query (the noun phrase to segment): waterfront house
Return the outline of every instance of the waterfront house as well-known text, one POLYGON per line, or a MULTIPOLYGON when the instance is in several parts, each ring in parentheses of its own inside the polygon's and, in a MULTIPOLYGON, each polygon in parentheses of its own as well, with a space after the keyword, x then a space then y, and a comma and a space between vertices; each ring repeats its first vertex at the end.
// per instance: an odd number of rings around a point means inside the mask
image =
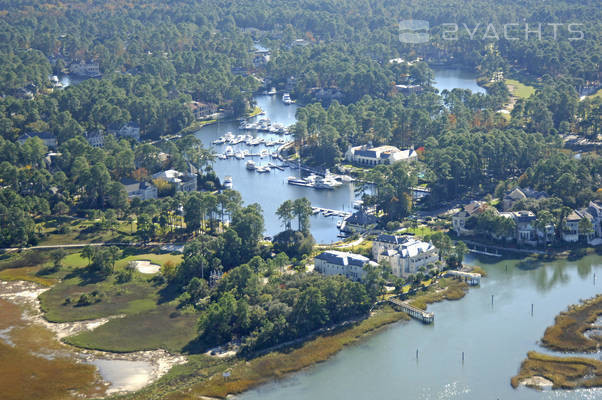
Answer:
POLYGON ((466 222, 471 216, 475 216, 480 214, 487 208, 487 204, 485 202, 477 201, 473 201, 465 206, 463 207, 465 208, 452 216, 452 228, 458 236, 473 234, 472 230, 466 228, 466 222))
POLYGON ((384 261, 389 263, 392 269, 392 273, 398 277, 406 277, 411 274, 415 274, 421 267, 428 268, 435 265, 439 260, 439 253, 437 248, 431 243, 422 241, 410 236, 398 236, 382 234, 373 241, 372 254, 374 259, 379 263, 384 261))
POLYGON ((377 264, 365 257, 357 254, 346 252, 334 251, 330 251, 326 251, 315 257, 314 262, 315 271, 327 275, 343 275, 352 280, 359 281, 363 279, 366 273, 364 266, 376 266, 377 264))
POLYGON ((580 238, 584 238, 589 244, 597 245, 602 244, 601 236, 602 234, 601 224, 602 212, 602 207, 598 204, 594 202, 590 202, 589 206, 580 210, 573 210, 565 219, 561 234, 562 239, 567 242, 577 242, 580 238), (592 226, 592 230, 589 232, 583 232, 580 227, 582 219, 588 219, 592 226))
POLYGON ((416 151, 412 148, 405 150, 400 150, 393 146, 382 146, 373 148, 369 148, 366 144, 362 146, 349 147, 345 155, 346 160, 364 166, 374 166, 384 164, 392 164, 403 161, 408 162, 414 161, 418 155, 416 151))
POLYGON ((159 172, 152 175, 152 180, 158 179, 163 180, 174 185, 176 191, 187 192, 197 191, 197 175, 193 173, 183 173, 172 169, 159 172))
POLYGON ((141 182, 131 179, 123 179, 121 182, 124 186, 128 195, 128 199, 139 198, 142 200, 156 199, 158 196, 158 192, 157 188, 153 185, 147 182, 141 182))
POLYGON ((522 244, 537 245, 537 232, 535 226, 536 217, 534 213, 530 211, 519 211, 517 212, 511 212, 512 216, 516 225, 516 239, 517 243, 522 244))
POLYGON ((195 101, 190 101, 187 105, 193 114, 196 120, 200 120, 205 119, 209 117, 217 112, 217 105, 210 103, 206 103, 195 101))
POLYGON ((21 144, 25 143, 26 140, 30 138, 36 137, 40 138, 46 147, 53 148, 57 148, 57 139, 55 135, 49 132, 30 132, 22 135, 18 137, 17 141, 21 144))
POLYGON ((577 242, 579 239, 579 223, 584 216, 578 211, 574 210, 565 218, 563 227, 561 235, 563 240, 567 242, 577 242))

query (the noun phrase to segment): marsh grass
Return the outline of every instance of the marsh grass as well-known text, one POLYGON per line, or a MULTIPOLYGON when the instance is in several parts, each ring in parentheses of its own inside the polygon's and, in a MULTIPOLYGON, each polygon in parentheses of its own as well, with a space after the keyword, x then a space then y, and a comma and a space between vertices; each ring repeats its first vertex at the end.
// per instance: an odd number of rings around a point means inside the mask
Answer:
POLYGON ((596 352, 602 341, 600 337, 587 338, 584 334, 602 313, 602 295, 599 295, 594 298, 586 301, 580 305, 572 306, 569 310, 558 315, 555 319, 555 323, 546 329, 542 342, 544 346, 552 350, 570 352, 596 352))
POLYGON ((536 376, 541 376, 553 382, 553 388, 569 389, 595 387, 602 387, 602 362, 596 359, 573 357, 559 357, 546 355, 532 351, 530 351, 526 360, 522 364, 518 375, 514 376, 511 380, 511 384, 515 389, 524 380, 536 376))

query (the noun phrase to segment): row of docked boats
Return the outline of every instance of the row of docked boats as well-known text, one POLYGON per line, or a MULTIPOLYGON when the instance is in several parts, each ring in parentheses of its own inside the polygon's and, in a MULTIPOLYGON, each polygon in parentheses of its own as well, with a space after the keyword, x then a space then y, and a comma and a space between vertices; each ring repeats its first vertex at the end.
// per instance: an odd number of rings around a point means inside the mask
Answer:
POLYGON ((282 124, 278 123, 273 123, 267 118, 263 118, 256 122, 249 122, 242 120, 239 129, 244 130, 252 130, 271 133, 276 134, 288 134, 289 132, 287 127, 282 124))
POLYGON ((228 146, 224 153, 219 153, 215 155, 219 159, 225 160, 229 158, 235 158, 239 160, 245 159, 247 157, 258 157, 260 158, 269 157, 273 159, 281 159, 280 153, 276 152, 270 152, 266 149, 261 150, 259 153, 250 153, 248 149, 236 151, 230 146, 228 146))
POLYGON ((244 135, 243 134, 235 136, 230 132, 229 132, 224 135, 213 141, 212 144, 217 145, 226 144, 235 145, 243 143, 252 146, 256 146, 262 144, 269 147, 286 144, 286 140, 282 138, 274 140, 267 140, 263 138, 259 137, 254 137, 250 134, 244 135))

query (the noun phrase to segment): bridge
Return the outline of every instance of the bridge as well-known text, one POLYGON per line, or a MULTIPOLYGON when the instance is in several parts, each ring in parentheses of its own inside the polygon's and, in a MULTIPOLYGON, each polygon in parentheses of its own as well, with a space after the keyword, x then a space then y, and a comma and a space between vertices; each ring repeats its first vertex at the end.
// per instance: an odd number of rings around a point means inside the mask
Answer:
POLYGON ((434 323, 434 313, 425 311, 418 308, 412 306, 407 303, 400 300, 396 298, 390 298, 388 301, 394 305, 397 308, 406 313, 412 317, 421 321, 426 324, 434 323))

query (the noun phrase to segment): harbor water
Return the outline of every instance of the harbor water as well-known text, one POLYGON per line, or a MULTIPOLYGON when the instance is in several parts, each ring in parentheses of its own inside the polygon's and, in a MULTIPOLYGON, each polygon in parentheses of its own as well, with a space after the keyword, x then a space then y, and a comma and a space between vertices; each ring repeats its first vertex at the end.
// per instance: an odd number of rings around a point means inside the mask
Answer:
MULTIPOLYGON (((435 324, 425 325, 415 320, 397 323, 357 344, 346 348, 329 360, 306 370, 260 387, 238 396, 241 400, 304 399, 413 399, 420 400, 443 399, 509 399, 602 399, 602 389, 538 391, 524 387, 513 389, 509 381, 517 372, 528 351, 533 350, 545 352, 538 344, 546 328, 552 324, 556 315, 571 305, 600 293, 600 283, 595 284, 594 273, 600 278, 602 271, 602 256, 590 256, 575 262, 559 261, 536 265, 531 264, 520 267, 516 261, 502 261, 487 263, 471 258, 466 261, 484 267, 488 274, 479 287, 471 289, 464 299, 430 305, 428 309, 435 313, 435 324), (531 303, 534 311, 531 316, 531 303)), ((600 353, 587 356, 600 359, 600 353)))

